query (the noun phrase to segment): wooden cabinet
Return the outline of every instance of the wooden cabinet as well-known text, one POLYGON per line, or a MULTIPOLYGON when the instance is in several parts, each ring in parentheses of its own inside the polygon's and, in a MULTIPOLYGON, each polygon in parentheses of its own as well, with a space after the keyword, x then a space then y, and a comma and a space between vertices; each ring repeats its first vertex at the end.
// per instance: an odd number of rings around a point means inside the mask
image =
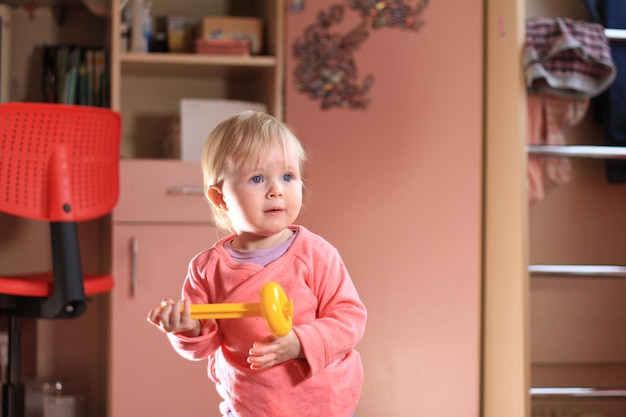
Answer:
POLYGON ((128 160, 121 164, 122 191, 120 202, 113 216, 113 271, 116 281, 111 304, 108 415, 112 417, 124 417, 139 413, 154 417, 180 415, 192 417, 209 415, 218 410, 219 399, 213 383, 207 378, 206 361, 196 362, 184 359, 176 354, 164 334, 145 320, 149 311, 165 297, 178 298, 190 259, 197 253, 211 246, 218 237, 218 232, 209 221, 208 203, 196 191, 202 188, 199 163, 183 163, 178 161, 128 160))
POLYGON ((530 415, 529 392, 530 384, 527 315, 529 285, 527 270, 527 205, 525 189, 527 179, 525 170, 526 158, 525 147, 526 139, 525 90, 520 62, 521 50, 525 37, 524 18, 524 0, 490 0, 486 3, 485 26, 485 111, 484 138, 485 160, 484 171, 483 280, 482 399, 482 417, 526 417, 530 415))
MULTIPOLYGON (((525 38, 525 20, 532 16, 558 17, 563 15, 586 21, 587 15, 583 2, 524 0, 492 1, 488 2, 485 26, 487 51, 486 59, 485 154, 485 227, 483 365, 483 404, 485 417, 540 415, 624 415, 625 400, 618 398, 570 398, 568 403, 555 396, 530 398, 530 387, 623 387, 625 373, 623 323, 623 297, 626 287, 622 281, 611 279, 529 277, 528 264, 623 264, 623 220, 624 195, 619 189, 606 183, 603 162, 575 159, 572 182, 551 191, 546 199, 530 207, 527 200, 527 109, 521 53, 525 38)), ((603 136, 590 113, 587 120, 567 132, 569 144, 598 145, 603 136)))
MULTIPOLYGON (((124 121, 122 152, 123 157, 146 158, 162 158, 161 144, 169 127, 179 119, 180 98, 227 99, 264 103, 273 115, 283 118, 283 71, 284 59, 283 32, 285 4, 283 0, 260 0, 241 2, 218 1, 202 2, 187 0, 153 0, 151 10, 153 21, 158 21, 171 12, 187 12, 193 25, 197 25, 203 16, 215 15, 248 16, 261 18, 264 26, 264 46, 261 54, 249 56, 210 55, 175 53, 144 53, 122 52, 120 37, 120 19, 111 19, 111 102, 113 108, 121 111, 124 121)), ((121 16, 120 1, 112 1, 112 16, 121 16)), ((131 7, 131 1, 124 7, 131 7)))
MULTIPOLYGON (((565 146, 553 148, 558 153, 570 156, 571 180, 564 185, 554 186, 546 179, 546 196, 529 207, 528 217, 529 239, 529 260, 531 272, 529 312, 531 376, 533 409, 551 415, 562 415, 567 410, 576 410, 581 415, 623 416, 626 411, 626 343, 626 335, 623 330, 626 319, 624 304, 626 293, 624 238, 626 227, 623 217, 626 200, 622 184, 613 184, 608 181, 606 161, 623 154, 625 148, 606 145, 607 132, 597 116, 600 102, 609 109, 610 102, 592 100, 584 118, 570 128, 563 128, 565 146), (579 393, 580 387, 587 388, 584 396, 579 393), (595 151, 594 157, 580 150, 595 151)), ((589 13, 583 2, 526 0, 526 17, 568 17, 576 21, 588 21, 589 13)), ((607 33, 610 49, 620 44, 620 30, 607 33)), ((538 144, 530 155, 538 158, 543 149, 538 144)), ((620 62, 616 59, 617 72, 621 71, 620 62)), ((610 95, 614 94, 618 82, 611 90, 610 95)))
POLYGON ((201 55, 190 53, 145 53, 123 52, 120 40, 121 3, 132 8, 132 0, 122 2, 114 0, 111 6, 110 68, 111 104, 123 116, 121 199, 113 215, 112 240, 112 267, 116 282, 111 301, 109 365, 107 407, 108 417, 126 417, 137 413, 154 417, 177 415, 194 416, 217 415, 219 398, 206 373, 206 362, 192 362, 178 357, 162 332, 146 322, 147 312, 165 297, 179 298, 188 263, 197 252, 211 246, 221 236, 210 222, 209 204, 202 196, 202 177, 199 163, 163 158, 162 145, 169 129, 180 121, 180 99, 186 98, 240 100, 264 103, 271 114, 283 119, 283 29, 285 4, 283 0, 263 0, 232 2, 224 0, 205 2, 189 0, 152 0, 151 12, 154 22, 171 12, 187 12, 192 25, 197 25, 204 15, 261 17, 264 24, 264 47, 260 55, 244 56, 201 55))

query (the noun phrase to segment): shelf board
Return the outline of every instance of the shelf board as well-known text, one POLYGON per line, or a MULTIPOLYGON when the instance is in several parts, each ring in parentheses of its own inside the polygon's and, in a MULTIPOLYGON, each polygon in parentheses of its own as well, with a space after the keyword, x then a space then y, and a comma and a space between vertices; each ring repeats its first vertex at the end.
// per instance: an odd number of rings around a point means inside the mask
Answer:
POLYGON ((40 7, 63 6, 79 6, 84 7, 82 0, 2 0, 0 3, 8 5, 12 7, 20 7, 33 6, 40 7))
POLYGON ((173 53, 124 53, 120 55, 122 69, 122 75, 140 75, 155 76, 173 74, 196 76, 205 76, 240 69, 245 71, 258 70, 262 71, 275 69, 278 60, 272 56, 240 56, 173 53))
POLYGON ((276 58, 272 56, 241 56, 215 55, 172 53, 122 53, 121 58, 122 64, 149 65, 182 65, 195 66, 193 65, 206 66, 241 67, 266 67, 270 68, 276 66, 276 58))

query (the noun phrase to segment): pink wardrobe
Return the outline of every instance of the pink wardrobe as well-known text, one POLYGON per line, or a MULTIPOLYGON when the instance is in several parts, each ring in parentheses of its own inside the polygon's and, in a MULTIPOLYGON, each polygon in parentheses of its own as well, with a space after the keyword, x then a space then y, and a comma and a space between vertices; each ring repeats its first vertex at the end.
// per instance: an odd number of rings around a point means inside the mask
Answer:
POLYGON ((425 5, 421 13, 409 17, 407 10, 385 16, 367 15, 354 1, 352 9, 345 0, 291 1, 292 9, 287 12, 286 120, 303 141, 308 152, 305 205, 299 221, 334 244, 340 250, 369 313, 365 337, 359 347, 364 362, 365 384, 356 417, 405 416, 478 417, 480 400, 482 132, 482 1, 403 2, 414 8, 425 5), (401 25, 419 25, 417 30, 402 29, 401 25))

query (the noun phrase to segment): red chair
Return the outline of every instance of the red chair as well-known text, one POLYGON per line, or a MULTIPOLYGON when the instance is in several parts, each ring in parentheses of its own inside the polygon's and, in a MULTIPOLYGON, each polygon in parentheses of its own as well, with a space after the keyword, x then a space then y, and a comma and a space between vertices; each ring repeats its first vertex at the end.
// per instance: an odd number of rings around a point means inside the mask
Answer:
POLYGON ((79 317, 86 309, 86 295, 111 291, 114 282, 112 276, 83 273, 77 231, 77 222, 98 218, 109 214, 117 202, 119 194, 119 159, 121 128, 121 117, 117 112, 102 108, 46 103, 0 103, 0 211, 15 216, 49 222, 52 254, 52 270, 6 277, 0 270, 0 314, 8 316, 9 358, 3 390, 2 413, 3 417, 22 417, 24 413, 24 387, 20 378, 20 345, 21 317, 54 319, 79 317))

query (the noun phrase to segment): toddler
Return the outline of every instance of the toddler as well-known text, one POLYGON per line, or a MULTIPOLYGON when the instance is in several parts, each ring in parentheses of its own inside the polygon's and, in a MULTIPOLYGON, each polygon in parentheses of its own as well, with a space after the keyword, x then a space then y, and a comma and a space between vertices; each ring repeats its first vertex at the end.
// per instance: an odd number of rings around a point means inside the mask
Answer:
POLYGON ((183 286, 181 299, 164 298, 162 305, 149 311, 148 320, 166 333, 174 349, 183 357, 193 360, 208 359, 208 373, 223 399, 219 409, 224 416, 243 417, 348 417, 353 414, 361 393, 363 374, 360 356, 355 347, 364 334, 366 311, 339 253, 329 242, 302 226, 294 224, 302 206, 305 153, 300 142, 287 126, 264 112, 244 111, 222 122, 212 131, 204 146, 202 160, 205 195, 209 202, 217 225, 229 231, 229 235, 191 259, 183 286), (277 337, 271 334, 262 318, 214 319, 191 319, 190 304, 258 302, 261 288, 268 280, 277 282, 293 302, 294 312, 292 329, 285 337, 277 337))

